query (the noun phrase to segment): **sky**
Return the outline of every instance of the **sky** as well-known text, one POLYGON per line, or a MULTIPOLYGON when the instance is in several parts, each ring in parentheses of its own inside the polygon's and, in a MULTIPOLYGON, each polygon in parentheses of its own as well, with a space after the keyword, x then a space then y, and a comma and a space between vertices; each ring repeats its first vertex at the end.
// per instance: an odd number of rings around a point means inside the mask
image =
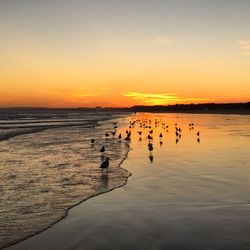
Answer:
POLYGON ((250 0, 80 0, 0 0, 0 107, 93 107, 97 106, 112 107, 126 107, 136 105, 164 105, 180 103, 237 102, 245 102, 250 100, 250 0))

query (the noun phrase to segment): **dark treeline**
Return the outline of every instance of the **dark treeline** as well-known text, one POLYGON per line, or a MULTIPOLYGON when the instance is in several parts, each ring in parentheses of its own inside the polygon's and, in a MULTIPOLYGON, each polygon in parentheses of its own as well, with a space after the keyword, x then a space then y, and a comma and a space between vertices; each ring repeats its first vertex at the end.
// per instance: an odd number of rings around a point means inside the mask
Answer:
POLYGON ((196 113, 194 112, 201 113, 199 112, 206 113, 229 113, 233 112, 238 113, 250 113, 250 102, 246 102, 248 103, 232 103, 218 104, 214 103, 196 104, 182 104, 170 105, 164 106, 166 105, 150 106, 137 106, 131 107, 131 110, 135 112, 185 112, 196 113))
POLYGON ((140 105, 127 108, 98 107, 94 108, 81 107, 77 108, 40 108, 24 107, 0 108, 0 113, 11 112, 15 113, 24 112, 30 113, 43 112, 73 112, 71 111, 78 112, 97 112, 95 111, 104 112, 168 112, 175 113, 173 112, 196 113, 233 113, 250 114, 250 102, 245 103, 227 103, 221 104, 215 103, 193 104, 186 104, 166 105, 148 106, 140 105))

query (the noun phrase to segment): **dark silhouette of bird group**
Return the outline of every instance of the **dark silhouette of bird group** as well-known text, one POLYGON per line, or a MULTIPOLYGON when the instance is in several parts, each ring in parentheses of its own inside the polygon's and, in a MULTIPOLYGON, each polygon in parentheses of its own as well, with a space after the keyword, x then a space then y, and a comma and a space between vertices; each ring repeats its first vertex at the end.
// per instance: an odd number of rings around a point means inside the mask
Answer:
MULTIPOLYGON (((157 118, 153 120, 153 119, 144 118, 140 119, 135 119, 135 117, 131 117, 133 118, 129 121, 128 129, 125 130, 125 134, 124 136, 119 132, 118 136, 116 136, 117 132, 117 122, 113 123, 113 130, 105 132, 105 137, 108 139, 111 134, 113 138, 117 138, 121 142, 122 139, 130 143, 132 136, 132 131, 137 125, 139 128, 137 132, 139 136, 139 141, 142 141, 142 136, 146 133, 142 130, 147 130, 145 137, 148 141, 147 147, 148 149, 150 162, 152 163, 154 158, 152 153, 154 150, 153 140, 154 136, 160 128, 162 130, 158 133, 160 146, 162 146, 165 139, 163 141, 164 135, 164 131, 169 134, 169 129, 171 129, 170 125, 160 119, 157 118)), ((182 136, 182 128, 178 126, 178 122, 174 124, 175 140, 176 144, 179 143, 182 136)), ((102 162, 100 168, 104 170, 109 168, 109 164, 110 158, 106 156, 102 162)), ((199 144, 200 142, 200 131, 196 131, 196 139, 199 144)), ((104 144, 100 149, 101 154, 104 158, 105 148, 104 144)), ((189 123, 188 126, 189 130, 194 130, 194 123, 189 123)), ((92 146, 95 142, 95 139, 91 139, 92 146)))

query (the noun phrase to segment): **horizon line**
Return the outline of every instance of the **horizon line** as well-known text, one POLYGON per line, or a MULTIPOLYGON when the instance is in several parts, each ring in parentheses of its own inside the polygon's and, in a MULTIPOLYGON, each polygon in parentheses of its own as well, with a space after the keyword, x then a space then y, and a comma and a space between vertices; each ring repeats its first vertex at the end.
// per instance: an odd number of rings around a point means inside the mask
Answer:
POLYGON ((136 107, 165 107, 184 106, 190 106, 209 105, 235 105, 250 104, 250 100, 246 102, 219 102, 199 103, 185 103, 181 104, 175 103, 177 104, 156 105, 145 105, 141 104, 130 106, 125 107, 109 106, 102 106, 100 105, 93 107, 84 106, 80 107, 56 107, 36 106, 11 106, 1 107, 0 105, 0 109, 130 109, 136 107))

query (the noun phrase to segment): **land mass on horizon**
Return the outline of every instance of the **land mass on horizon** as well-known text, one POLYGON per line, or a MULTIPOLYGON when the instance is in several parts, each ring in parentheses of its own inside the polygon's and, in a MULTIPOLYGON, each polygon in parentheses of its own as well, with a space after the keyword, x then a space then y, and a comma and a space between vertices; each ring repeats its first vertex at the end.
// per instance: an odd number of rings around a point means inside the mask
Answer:
POLYGON ((65 108, 66 107, 60 108, 38 107, 4 107, 0 108, 0 112, 10 111, 17 112, 22 110, 26 110, 32 112, 44 110, 52 110, 50 111, 57 110, 69 110, 88 111, 92 111, 125 112, 173 112, 196 113, 233 113, 246 114, 250 114, 250 102, 243 103, 210 103, 190 104, 186 104, 164 105, 154 105, 150 106, 144 105, 138 105, 130 107, 100 107, 102 106, 94 107, 87 107, 65 108))

